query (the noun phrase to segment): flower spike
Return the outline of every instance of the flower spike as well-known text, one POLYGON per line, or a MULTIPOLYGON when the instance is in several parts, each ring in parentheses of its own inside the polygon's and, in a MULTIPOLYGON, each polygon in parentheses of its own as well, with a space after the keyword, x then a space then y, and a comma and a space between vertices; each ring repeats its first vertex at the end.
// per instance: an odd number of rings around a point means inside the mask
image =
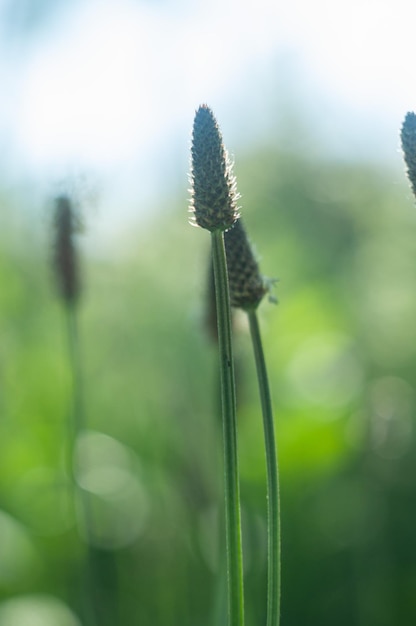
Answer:
POLYGON ((193 214, 192 223, 210 231, 225 231, 230 229, 239 216, 237 203, 239 196, 236 189, 236 180, 232 170, 232 164, 227 153, 218 124, 211 109, 206 105, 201 105, 196 112, 193 127, 191 154, 192 163, 191 172, 191 195, 190 210, 193 214))
POLYGON ((237 308, 241 308, 245 310, 257 308, 264 296, 269 290, 271 283, 260 274, 258 263, 255 258, 243 224, 240 217, 236 222, 232 228, 226 232, 224 238, 226 251, 231 305, 237 308))
POLYGON ((80 292, 79 275, 76 251, 74 243, 74 235, 77 229, 77 221, 70 197, 63 195, 56 198, 55 205, 55 237, 54 264, 58 287, 61 295, 66 302, 71 303, 77 300, 80 292))

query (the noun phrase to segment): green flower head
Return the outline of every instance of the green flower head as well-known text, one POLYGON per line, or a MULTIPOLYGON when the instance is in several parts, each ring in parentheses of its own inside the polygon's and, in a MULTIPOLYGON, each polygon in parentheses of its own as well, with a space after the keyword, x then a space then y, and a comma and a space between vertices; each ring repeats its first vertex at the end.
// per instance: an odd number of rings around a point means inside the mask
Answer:
POLYGON ((264 296, 269 291, 270 283, 260 273, 258 264, 255 258, 244 227, 240 218, 229 231, 226 232, 224 238, 226 251, 230 297, 231 305, 245 310, 257 308, 264 296))
POLYGON ((196 112, 194 120, 191 153, 192 160, 191 171, 191 197, 190 210, 193 214, 191 222, 212 232, 217 230, 226 231, 232 226, 239 216, 237 203, 239 196, 236 189, 236 181, 232 171, 232 164, 225 148, 217 122, 210 108, 205 105, 201 105, 196 112))

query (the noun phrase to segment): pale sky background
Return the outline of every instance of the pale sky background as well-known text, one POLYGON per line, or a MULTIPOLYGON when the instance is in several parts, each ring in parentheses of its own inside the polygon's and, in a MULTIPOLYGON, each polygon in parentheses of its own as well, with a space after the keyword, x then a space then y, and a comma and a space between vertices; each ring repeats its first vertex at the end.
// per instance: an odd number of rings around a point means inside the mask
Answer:
POLYGON ((368 157, 400 163, 398 132, 405 112, 416 108, 416 3, 412 0, 196 0, 48 0, 0 0, 0 141, 3 167, 0 179, 6 186, 51 189, 70 177, 85 177, 98 187, 102 220, 111 230, 122 212, 124 220, 133 219, 170 187, 186 192, 190 134, 195 108, 204 101, 214 109, 227 145, 238 161, 238 152, 252 143, 280 137, 287 151, 301 146, 302 136, 290 136, 284 121, 301 119, 321 148, 343 158, 368 157))

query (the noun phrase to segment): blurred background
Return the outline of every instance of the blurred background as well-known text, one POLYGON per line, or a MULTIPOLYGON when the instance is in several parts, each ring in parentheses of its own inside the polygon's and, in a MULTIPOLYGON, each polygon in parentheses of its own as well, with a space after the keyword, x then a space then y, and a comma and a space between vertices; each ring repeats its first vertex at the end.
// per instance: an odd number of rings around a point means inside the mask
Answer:
MULTIPOLYGON (((410 0, 291 1, 181 0, 1 0, 0 5, 0 168, 0 626, 88 626, 85 604, 94 607, 100 626, 222 624, 221 443, 217 393, 216 348, 206 324, 209 235, 188 225, 189 147, 194 110, 203 102, 213 107, 234 160, 244 219, 265 275, 277 278, 278 306, 262 302, 260 316, 275 408, 281 479, 282 523, 282 626, 395 626, 416 621, 416 448, 415 429, 416 317, 416 211, 400 153, 399 132, 405 113, 416 106, 414 8, 410 0), (71 194, 82 216, 85 232, 79 236, 83 290, 79 313, 83 395, 88 427, 77 443, 82 460, 78 480, 91 505, 91 528, 88 542, 77 517, 64 469, 72 390, 63 306, 56 295, 52 266, 52 199, 61 192, 71 194), (85 566, 88 554, 95 584, 86 601, 85 566)), ((266 512, 263 437, 252 355, 244 316, 235 316, 247 624, 265 624, 266 512)))

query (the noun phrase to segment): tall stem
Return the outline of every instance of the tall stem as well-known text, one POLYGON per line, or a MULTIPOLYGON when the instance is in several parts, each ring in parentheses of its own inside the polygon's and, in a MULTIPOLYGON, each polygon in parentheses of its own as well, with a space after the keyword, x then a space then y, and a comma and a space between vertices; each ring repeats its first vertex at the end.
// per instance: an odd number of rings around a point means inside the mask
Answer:
POLYGON ((93 549, 91 543, 91 515, 89 509, 88 497, 78 483, 76 463, 76 445, 80 435, 85 428, 85 421, 82 396, 81 360, 80 355, 77 323, 76 306, 75 302, 65 302, 68 345, 68 355, 72 381, 72 409, 69 424, 68 462, 73 494, 75 509, 86 539, 86 563, 85 567, 86 585, 83 590, 83 605, 85 621, 87 626, 97 626, 96 611, 94 593, 94 564, 93 549))
POLYGON ((77 439, 84 426, 81 386, 81 372, 77 323, 76 304, 71 302, 65 302, 65 308, 67 332, 68 351, 68 355, 71 377, 71 386, 72 408, 69 423, 69 452, 68 456, 69 472, 71 477, 74 496, 77 500, 77 482, 75 462, 75 450, 77 439))
POLYGON ((228 585, 228 600, 229 622, 230 626, 244 626, 243 575, 240 500, 237 443, 235 382, 231 335, 231 312, 228 285, 227 269, 223 233, 218 230, 212 232, 212 251, 216 298, 221 385, 225 482, 225 503, 228 585))
POLYGON ((280 622, 281 570, 281 543, 280 510, 279 479, 272 404, 266 366, 256 310, 253 308, 248 310, 249 323, 256 366, 262 410, 266 454, 267 474, 268 530, 268 584, 267 607, 267 626, 278 626, 280 622))

